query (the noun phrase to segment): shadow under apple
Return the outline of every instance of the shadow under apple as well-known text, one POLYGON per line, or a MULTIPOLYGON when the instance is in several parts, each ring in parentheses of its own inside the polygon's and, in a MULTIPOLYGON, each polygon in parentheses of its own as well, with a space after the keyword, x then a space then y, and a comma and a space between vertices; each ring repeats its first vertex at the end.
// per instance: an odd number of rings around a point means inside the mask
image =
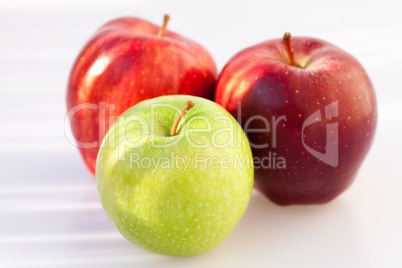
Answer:
POLYGON ((163 257, 159 260, 164 267, 203 267, 212 260, 219 267, 246 267, 249 263, 258 261, 261 265, 275 267, 293 267, 296 258, 301 266, 309 267, 320 264, 324 260, 328 262, 328 267, 337 267, 341 263, 349 266, 355 263, 361 264, 362 260, 359 256, 360 233, 357 229, 355 219, 346 201, 342 196, 329 203, 323 205, 293 206, 284 207, 275 205, 260 193, 254 191, 247 210, 232 234, 220 245, 215 249, 202 255, 190 258, 163 257))

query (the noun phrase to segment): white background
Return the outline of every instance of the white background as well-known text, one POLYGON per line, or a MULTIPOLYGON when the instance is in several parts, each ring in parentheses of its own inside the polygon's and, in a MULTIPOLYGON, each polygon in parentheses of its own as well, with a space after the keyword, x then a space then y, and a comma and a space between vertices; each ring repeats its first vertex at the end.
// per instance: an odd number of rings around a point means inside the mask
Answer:
POLYGON ((402 1, 263 1, 173 1, 59 1, 14 1, 0 2, 0 267, 274 267, 402 267, 402 174, 401 170, 402 106, 402 1), (215 250, 200 256, 188 258, 167 257, 144 251, 126 241, 114 228, 107 218, 99 202, 94 179, 85 170, 77 149, 68 143, 64 135, 65 98, 68 75, 77 54, 94 31, 110 19, 122 16, 138 16, 159 24, 165 12, 171 15, 169 28, 201 43, 211 52, 220 70, 233 54, 246 47, 268 39, 281 37, 286 30, 294 34, 317 37, 338 45, 356 57, 367 70, 375 87, 379 104, 379 123, 374 144, 352 187, 334 201, 326 205, 278 207, 254 191, 248 210, 232 234, 215 250))

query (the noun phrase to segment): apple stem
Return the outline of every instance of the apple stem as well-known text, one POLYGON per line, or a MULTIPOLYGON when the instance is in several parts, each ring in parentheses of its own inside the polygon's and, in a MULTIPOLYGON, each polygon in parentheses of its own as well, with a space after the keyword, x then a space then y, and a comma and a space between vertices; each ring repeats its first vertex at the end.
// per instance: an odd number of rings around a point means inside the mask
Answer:
POLYGON ((184 116, 190 109, 194 107, 195 104, 190 100, 187 101, 187 102, 176 119, 172 127, 171 132, 171 136, 175 136, 177 133, 177 129, 181 120, 184 116))
POLYGON ((293 50, 291 42, 291 34, 288 32, 287 32, 284 34, 283 41, 286 47, 290 61, 290 65, 292 66, 296 66, 295 64, 293 50))
POLYGON ((158 34, 161 37, 165 36, 166 32, 166 28, 168 23, 170 19, 170 17, 167 13, 164 17, 163 25, 162 26, 158 34))

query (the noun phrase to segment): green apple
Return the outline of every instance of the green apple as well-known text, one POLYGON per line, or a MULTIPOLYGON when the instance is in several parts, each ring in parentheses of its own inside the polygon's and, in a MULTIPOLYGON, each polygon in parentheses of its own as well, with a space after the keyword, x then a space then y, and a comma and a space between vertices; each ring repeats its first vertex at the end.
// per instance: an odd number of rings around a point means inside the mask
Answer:
POLYGON ((126 111, 109 130, 103 141, 97 158, 96 177, 101 202, 108 216, 116 227, 129 241, 145 249, 162 254, 181 256, 191 256, 204 253, 216 247, 230 234, 246 210, 252 190, 254 173, 251 150, 247 139, 240 125, 227 111, 217 104, 204 98, 182 95, 160 97, 140 102, 126 111))

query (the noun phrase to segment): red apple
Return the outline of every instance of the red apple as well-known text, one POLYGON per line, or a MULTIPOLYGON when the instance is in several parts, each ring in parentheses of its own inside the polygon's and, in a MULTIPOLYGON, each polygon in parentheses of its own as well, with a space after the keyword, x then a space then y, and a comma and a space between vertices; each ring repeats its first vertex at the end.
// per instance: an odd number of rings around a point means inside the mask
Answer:
POLYGON ((274 202, 281 205, 298 204, 316 204, 328 202, 340 194, 351 184, 368 152, 373 140, 377 118, 376 100, 373 87, 364 69, 354 57, 337 47, 324 41, 312 38, 302 37, 290 38, 290 34, 286 33, 284 38, 267 41, 248 48, 235 55, 225 66, 219 78, 215 97, 217 102, 235 116, 244 128, 252 146, 255 163, 255 187, 274 202))
POLYGON ((97 154, 102 140, 109 127, 126 109, 143 100, 163 95, 180 94, 193 95, 213 99, 216 80, 216 66, 210 54, 199 44, 166 29, 169 17, 165 16, 164 26, 160 27, 139 18, 122 18, 111 21, 100 28, 85 46, 79 55, 72 69, 68 85, 67 96, 67 108, 69 112, 73 134, 85 163, 90 173, 94 174, 97 154))

